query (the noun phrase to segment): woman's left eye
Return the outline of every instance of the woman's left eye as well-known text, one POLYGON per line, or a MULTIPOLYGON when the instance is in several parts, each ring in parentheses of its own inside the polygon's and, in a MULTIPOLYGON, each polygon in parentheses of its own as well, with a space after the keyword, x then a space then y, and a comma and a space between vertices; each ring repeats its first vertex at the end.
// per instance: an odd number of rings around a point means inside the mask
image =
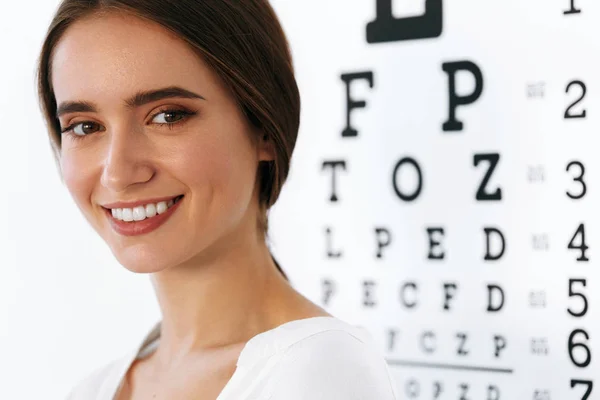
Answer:
POLYGON ((169 110, 164 110, 154 115, 152 122, 161 125, 171 126, 176 124, 183 120, 187 119, 187 117, 195 114, 195 112, 190 112, 186 110, 180 109, 167 109, 169 110))

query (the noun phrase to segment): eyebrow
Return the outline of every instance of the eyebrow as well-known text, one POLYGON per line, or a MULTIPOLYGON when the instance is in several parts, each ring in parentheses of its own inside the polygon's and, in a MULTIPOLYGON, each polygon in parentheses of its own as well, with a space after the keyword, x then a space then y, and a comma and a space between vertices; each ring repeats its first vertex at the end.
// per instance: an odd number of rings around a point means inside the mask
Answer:
MULTIPOLYGON (((124 102, 125 107, 130 109, 163 99, 170 98, 180 98, 199 99, 206 100, 203 96, 177 86, 172 86, 154 90, 144 91, 140 91, 135 94, 124 102)), ((57 119, 64 114, 74 112, 97 112, 97 107, 94 103, 85 101, 67 101, 61 103, 57 109, 56 116, 57 119)))

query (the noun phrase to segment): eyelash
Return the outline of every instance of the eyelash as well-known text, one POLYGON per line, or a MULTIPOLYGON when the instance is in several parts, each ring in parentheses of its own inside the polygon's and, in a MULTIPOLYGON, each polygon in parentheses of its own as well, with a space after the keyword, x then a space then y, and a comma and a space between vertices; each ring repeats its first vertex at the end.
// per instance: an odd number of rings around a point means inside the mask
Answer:
MULTIPOLYGON (((189 118, 197 114, 197 111, 189 111, 185 109, 179 108, 168 108, 159 111, 153 115, 151 119, 153 119, 158 115, 165 113, 173 113, 182 115, 183 117, 175 122, 159 123, 155 124, 162 128, 173 129, 173 126, 181 123, 185 123, 189 118)), ((73 128, 81 124, 86 124, 92 121, 80 121, 70 125, 62 130, 60 134, 67 134, 76 140, 81 140, 87 137, 93 134, 78 135, 73 132, 73 128)))

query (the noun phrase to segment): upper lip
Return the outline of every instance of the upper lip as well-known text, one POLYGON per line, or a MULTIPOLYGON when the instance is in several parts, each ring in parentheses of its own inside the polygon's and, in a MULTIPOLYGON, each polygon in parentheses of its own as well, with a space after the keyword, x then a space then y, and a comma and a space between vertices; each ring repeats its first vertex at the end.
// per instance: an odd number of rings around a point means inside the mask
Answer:
POLYGON ((126 202, 128 201, 120 201, 111 203, 101 204, 101 206, 108 209, 123 208, 133 208, 139 206, 148 204, 153 203, 155 204, 162 201, 168 201, 176 198, 183 195, 176 195, 172 196, 168 196, 162 197, 152 198, 141 200, 126 202))

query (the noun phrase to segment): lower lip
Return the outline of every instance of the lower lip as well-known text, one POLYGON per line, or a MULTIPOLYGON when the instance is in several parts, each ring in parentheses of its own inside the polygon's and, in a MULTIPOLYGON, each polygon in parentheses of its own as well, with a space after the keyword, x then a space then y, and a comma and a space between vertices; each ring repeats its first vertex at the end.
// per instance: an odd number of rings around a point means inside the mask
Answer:
POLYGON ((171 215, 175 212, 183 200, 183 197, 179 201, 169 208, 168 208, 166 212, 154 216, 140 221, 135 221, 127 222, 116 219, 112 216, 112 210, 104 209, 112 227, 116 232, 124 236, 136 236, 146 234, 152 232, 166 222, 171 215))

